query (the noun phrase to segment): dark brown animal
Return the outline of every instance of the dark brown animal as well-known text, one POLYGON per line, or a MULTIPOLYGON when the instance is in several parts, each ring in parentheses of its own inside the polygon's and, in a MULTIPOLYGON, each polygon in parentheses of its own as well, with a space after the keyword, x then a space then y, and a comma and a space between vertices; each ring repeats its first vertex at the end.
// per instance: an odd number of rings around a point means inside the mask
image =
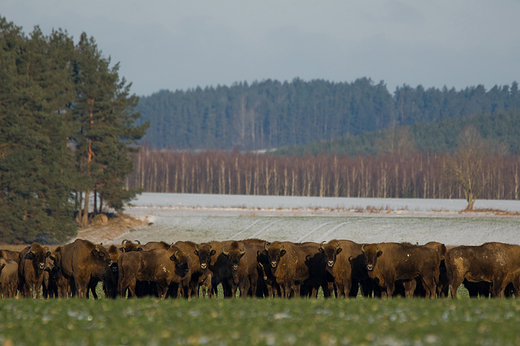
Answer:
MULTIPOLYGON (((439 277, 437 281, 436 293, 438 297, 446 298, 449 290, 449 283, 447 276, 445 262, 445 257, 447 250, 445 245, 441 243, 432 241, 421 246, 429 248, 435 251, 439 254, 440 261, 439 272, 439 277)), ((420 297, 424 298, 426 296, 426 292, 419 277, 417 277, 413 280, 400 280, 396 281, 396 289, 394 292, 394 296, 411 297, 420 297)), ((420 246, 417 243, 416 246, 420 246)))
POLYGON ((204 243, 196 245, 194 252, 198 259, 198 265, 201 271, 201 275, 199 279, 199 283, 202 293, 202 297, 213 297, 212 280, 213 273, 210 268, 212 257, 216 256, 216 251, 210 243, 204 243))
POLYGON ((51 254, 48 247, 44 247, 37 243, 33 243, 32 245, 27 247, 21 251, 20 255, 19 270, 19 275, 21 296, 27 298, 40 298, 40 291, 44 277, 44 271, 47 257, 51 254))
POLYGON ((103 277, 103 286, 104 292, 106 297, 114 299, 118 296, 119 290, 118 282, 119 278, 119 274, 118 263, 119 258, 124 252, 135 251, 142 251, 142 247, 126 247, 118 248, 114 245, 110 245, 107 250, 111 261, 111 265, 107 267, 106 271, 103 277))
POLYGON ((0 252, 0 297, 7 298, 15 298, 17 290, 19 281, 18 268, 18 262, 12 259, 5 258, 5 254, 0 252))
POLYGON ((281 296, 280 291, 280 286, 276 283, 276 279, 273 274, 269 263, 268 256, 266 251, 262 250, 257 253, 258 271, 259 269, 258 291, 259 289, 258 296, 263 297, 275 298, 281 296))
POLYGON ((483 281, 491 284, 491 297, 503 297, 505 287, 512 281, 511 273, 515 272, 520 266, 520 246, 495 242, 491 242, 478 246, 458 246, 447 251, 446 258, 447 273, 450 283, 451 298, 457 298, 457 288, 462 284, 465 279, 471 282, 479 282, 483 281))
POLYGON ((61 252, 60 254, 61 247, 57 247, 51 254, 47 259, 47 261, 44 276, 44 290, 43 290, 45 298, 66 298, 72 293, 70 287, 68 279, 63 276, 60 265, 61 265, 61 252))
POLYGON ((60 263, 59 265, 62 271, 63 276, 68 280, 71 287, 72 294, 81 298, 88 298, 87 292, 89 285, 92 290, 92 281, 101 281, 108 268, 111 264, 111 260, 108 252, 102 244, 97 245, 87 240, 77 239, 72 243, 62 246, 59 250, 60 263))
POLYGON ((234 241, 230 244, 229 248, 223 251, 223 255, 227 257, 227 270, 229 273, 228 281, 231 288, 231 297, 236 297, 237 288, 238 289, 242 298, 257 296, 258 280, 258 270, 257 253, 262 250, 263 246, 253 241, 241 242, 234 241))
POLYGON ((127 252, 120 257, 118 263, 120 275, 119 282, 121 296, 126 297, 127 289, 129 292, 129 297, 136 297, 136 287, 137 281, 146 282, 155 282, 157 285, 157 291, 160 298, 164 299, 172 283, 180 284, 181 280, 188 272, 188 257, 175 246, 171 246, 168 250, 158 249, 147 251, 141 251, 127 252))
POLYGON ((362 255, 362 245, 348 240, 332 240, 327 243, 320 245, 320 251, 325 255, 325 260, 326 270, 332 275, 336 291, 336 297, 355 297, 358 292, 358 282, 361 281, 361 276, 365 276, 365 280, 367 275, 359 275, 358 271, 363 271, 364 268, 355 268, 356 261, 352 260, 362 255))
POLYGON ((211 246, 207 252, 205 246, 201 244, 202 250, 199 251, 199 246, 193 242, 185 241, 179 241, 174 244, 185 254, 193 254, 196 256, 189 256, 189 271, 182 280, 182 288, 183 296, 189 299, 193 296, 198 298, 200 293, 200 287, 203 286, 203 296, 206 296, 207 292, 207 288, 206 281, 211 281, 211 274, 208 264, 211 258, 211 246))
POLYGON ((228 257, 223 254, 224 251, 227 251, 233 242, 234 241, 212 241, 208 244, 210 244, 212 249, 216 251, 214 253, 211 257, 211 260, 209 269, 212 273, 211 280, 211 289, 214 296, 218 296, 218 286, 222 284, 222 289, 223 293, 226 298, 232 297, 232 288, 230 282, 232 279, 232 274, 229 268, 228 257))
POLYGON ((440 242, 436 242, 432 241, 425 244, 424 246, 432 249, 436 251, 439 255, 440 261, 438 282, 436 291, 438 297, 443 298, 447 298, 449 290, 449 283, 445 261, 447 250, 446 246, 440 242))
MULTIPOLYGON (((239 244, 237 241, 233 241, 227 249, 223 250, 222 255, 226 257, 227 260, 225 270, 228 274, 222 279, 228 280, 228 284, 231 289, 231 293, 230 297, 235 298, 236 296, 236 292, 240 282, 239 275, 239 269, 241 269, 240 262, 245 253, 243 249, 244 245, 243 243, 239 244)), ((242 278, 244 282, 248 278, 242 278)), ((247 288, 249 291, 249 286, 247 288)), ((244 294, 247 296, 247 293, 244 294)), ((244 285, 244 283, 241 284, 244 285)))
MULTIPOLYGON (((310 264, 318 254, 323 258, 320 253, 318 244, 296 244, 289 242, 274 242, 270 244, 265 243, 264 250, 267 255, 269 265, 276 282, 280 287, 281 295, 284 299, 292 296, 296 297, 300 297, 301 289, 301 284, 310 277, 310 264)), ((317 286, 315 282, 309 283, 312 291, 311 296, 317 295, 317 286)))
POLYGON ((434 298, 436 293, 437 282, 439 275, 440 258, 436 251, 424 246, 417 246, 406 243, 383 243, 379 244, 362 245, 362 250, 365 255, 365 259, 366 267, 370 277, 381 287, 383 296, 392 297, 395 290, 396 281, 401 280, 408 281, 419 277, 426 292, 426 297, 430 298, 434 298))
POLYGON ((121 244, 120 251, 124 253, 125 252, 138 251, 142 251, 143 249, 139 240, 135 240, 135 243, 129 240, 125 239, 126 240, 123 240, 121 244))

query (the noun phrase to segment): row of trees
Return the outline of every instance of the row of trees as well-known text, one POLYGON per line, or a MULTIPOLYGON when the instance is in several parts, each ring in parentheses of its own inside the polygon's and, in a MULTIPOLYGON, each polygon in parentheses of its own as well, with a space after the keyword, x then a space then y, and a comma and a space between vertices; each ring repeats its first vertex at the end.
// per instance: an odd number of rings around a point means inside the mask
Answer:
POLYGON ((104 57, 93 39, 83 33, 76 44, 71 36, 61 30, 54 30, 46 37, 37 26, 28 36, 16 25, 0 16, 0 242, 61 241, 75 234, 78 225, 87 226, 91 214, 98 212, 105 206, 121 209, 137 192, 125 189, 125 178, 133 169, 131 153, 136 152, 135 145, 144 134, 148 124, 134 125, 141 115, 133 110, 139 100, 130 93, 130 84, 118 75, 119 64, 111 66, 110 58, 104 57), (89 204, 94 200, 94 211, 89 210, 89 204))
POLYGON ((497 152, 488 147, 473 127, 463 131, 459 139, 459 149, 452 154, 441 153, 431 154, 418 152, 392 153, 375 156, 339 156, 335 155, 277 156, 263 154, 217 151, 187 152, 144 148, 136 155, 134 172, 127 178, 127 187, 139 188, 149 192, 203 193, 260 195, 406 198, 466 198, 470 210, 477 197, 489 199, 520 199, 520 158, 497 152))
POLYGON ((200 88, 184 91, 162 91, 140 100, 138 108, 143 114, 143 121, 150 120, 153 124, 145 138, 154 148, 174 148, 180 150, 214 148, 231 150, 234 146, 244 151, 306 144, 313 141, 328 141, 334 138, 348 137, 401 125, 410 125, 420 122, 430 122, 440 119, 457 119, 476 114, 490 114, 502 110, 520 110, 520 93, 516 81, 510 86, 495 86, 488 90, 481 85, 460 90, 446 88, 442 89, 404 86, 397 87, 394 93, 390 93, 383 81, 377 84, 366 78, 362 78, 350 83, 335 83, 322 80, 305 81, 298 79, 288 82, 268 80, 251 84, 239 83, 229 87, 223 86, 200 88))

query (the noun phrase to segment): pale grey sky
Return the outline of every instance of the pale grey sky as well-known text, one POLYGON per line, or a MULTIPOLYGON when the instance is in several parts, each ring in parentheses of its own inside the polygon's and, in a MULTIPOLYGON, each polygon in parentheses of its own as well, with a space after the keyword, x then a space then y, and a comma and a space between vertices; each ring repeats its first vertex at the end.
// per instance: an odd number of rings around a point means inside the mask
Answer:
POLYGON ((0 15, 20 26, 28 33, 38 24, 46 35, 54 28, 66 29, 77 40, 83 31, 94 38, 104 55, 121 64, 120 75, 133 83, 132 91, 140 96, 146 96, 163 89, 171 90, 232 84, 236 82, 272 79, 283 81, 298 77, 305 80, 322 79, 339 82, 351 82, 360 77, 369 77, 376 83, 383 79, 392 93, 397 85, 408 84, 412 86, 461 88, 483 84, 487 89, 520 80, 520 0, 407 0, 399 1, 365 0, 354 1, 324 0, 319 1, 299 0, 227 0, 211 1, 189 0, 0 0, 0 15))

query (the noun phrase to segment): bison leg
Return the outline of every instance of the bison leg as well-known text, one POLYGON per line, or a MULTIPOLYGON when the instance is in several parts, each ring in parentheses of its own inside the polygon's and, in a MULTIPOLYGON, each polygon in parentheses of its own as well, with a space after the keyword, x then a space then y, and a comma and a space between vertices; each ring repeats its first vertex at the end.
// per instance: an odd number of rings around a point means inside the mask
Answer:
POLYGON ((77 294, 79 298, 84 298, 88 299, 88 282, 77 280, 76 279, 75 283, 77 294))
POLYGON ((250 282, 248 278, 245 278, 241 280, 239 287, 240 293, 240 297, 243 298, 247 298, 249 295, 249 290, 251 287, 250 282))
POLYGON ((296 298, 300 298, 301 296, 301 285, 296 283, 292 285, 291 289, 294 294, 295 299, 296 298))
POLYGON ((498 297, 502 298, 506 295, 504 294, 505 286, 506 286, 504 283, 502 279, 501 279, 494 281, 492 284, 492 288, 491 293, 492 291, 492 297, 498 297))
POLYGON ((123 277, 120 282, 120 293, 122 298, 126 298, 127 296, 127 290, 129 291, 128 293, 128 297, 136 297, 136 293, 135 290, 137 283, 137 281, 135 277, 133 278, 123 277))
POLYGON ((389 280, 386 285, 386 291, 387 297, 391 298, 392 297, 395 290, 395 282, 393 280, 389 280))
POLYGON ((349 291, 345 284, 345 282, 339 281, 337 283, 336 281, 337 293, 337 294, 336 298, 344 298, 348 297, 349 293, 348 291, 349 291))
POLYGON ((449 287, 452 300, 457 298, 457 291, 463 280, 452 278, 451 283, 450 281, 449 287))
POLYGON ((436 292, 436 288, 437 286, 435 282, 435 278, 432 276, 428 276, 426 277, 421 277, 422 282, 421 280, 423 286, 426 293, 424 298, 428 298, 432 299, 435 298, 436 292))

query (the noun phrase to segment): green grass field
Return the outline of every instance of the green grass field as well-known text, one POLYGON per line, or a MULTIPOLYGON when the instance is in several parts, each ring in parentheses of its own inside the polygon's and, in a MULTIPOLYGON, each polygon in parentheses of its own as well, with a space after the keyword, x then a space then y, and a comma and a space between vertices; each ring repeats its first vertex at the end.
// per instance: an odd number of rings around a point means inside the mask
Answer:
POLYGON ((283 300, 279 299, 193 300, 160 300, 148 298, 128 300, 111 300, 105 299, 84 301, 77 299, 47 300, 0 300, 1 321, 0 326, 0 345, 236 345, 427 345, 431 344, 446 345, 520 345, 520 300, 510 299, 487 299, 471 300, 467 298, 426 300, 422 299, 352 299, 346 300, 326 299, 301 299, 283 300))

